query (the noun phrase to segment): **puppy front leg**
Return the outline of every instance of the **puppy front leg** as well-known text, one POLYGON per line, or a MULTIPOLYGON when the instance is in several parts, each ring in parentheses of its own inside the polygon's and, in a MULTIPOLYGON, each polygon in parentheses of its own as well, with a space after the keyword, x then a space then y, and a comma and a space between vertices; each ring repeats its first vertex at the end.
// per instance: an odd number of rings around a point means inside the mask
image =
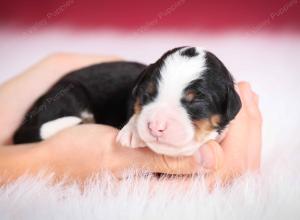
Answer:
POLYGON ((137 116, 135 115, 133 115, 128 122, 119 132, 117 136, 117 142, 121 144, 123 146, 131 148, 145 147, 145 143, 141 140, 139 136, 136 128, 136 124, 137 116))

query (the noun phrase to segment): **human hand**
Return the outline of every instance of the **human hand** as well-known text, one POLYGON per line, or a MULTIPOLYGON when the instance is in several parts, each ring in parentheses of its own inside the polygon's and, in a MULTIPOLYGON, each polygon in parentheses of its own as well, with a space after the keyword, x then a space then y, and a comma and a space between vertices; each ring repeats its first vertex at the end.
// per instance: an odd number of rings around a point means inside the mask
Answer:
POLYGON ((186 157, 170 157, 163 155, 157 154, 148 148, 129 148, 121 146, 116 140, 117 135, 119 131, 112 127, 103 125, 91 124, 86 124, 64 130, 51 138, 41 143, 43 153, 49 162, 47 166, 54 170, 59 179, 64 176, 69 176, 73 180, 83 181, 92 175, 106 171, 111 173, 118 178, 122 178, 126 171, 132 169, 138 171, 145 171, 153 173, 178 174, 183 175, 197 173, 203 171, 199 157, 194 156, 186 157))
POLYGON ((245 82, 240 82, 236 87, 242 102, 242 107, 235 119, 231 122, 223 140, 219 144, 215 141, 209 141, 206 145, 201 148, 202 154, 206 155, 204 165, 210 167, 211 170, 213 166, 215 166, 214 171, 209 173, 207 177, 209 184, 213 184, 217 179, 224 183, 228 183, 236 177, 239 176, 248 171, 253 172, 258 171, 260 166, 262 134, 262 116, 259 109, 258 96, 252 91, 249 83, 245 82))

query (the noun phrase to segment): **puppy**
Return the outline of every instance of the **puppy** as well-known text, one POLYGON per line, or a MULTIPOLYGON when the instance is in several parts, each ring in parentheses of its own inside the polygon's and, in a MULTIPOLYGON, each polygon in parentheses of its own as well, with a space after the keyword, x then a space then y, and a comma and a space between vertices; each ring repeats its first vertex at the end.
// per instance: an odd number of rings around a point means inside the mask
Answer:
POLYGON ((241 107, 241 102, 239 97, 234 88, 234 82, 232 77, 224 65, 216 56, 209 52, 199 48, 191 47, 182 47, 171 50, 166 53, 156 62, 148 66, 140 75, 132 94, 134 101, 134 112, 129 121, 122 129, 119 133, 117 139, 122 145, 132 147, 147 146, 157 153, 173 156, 180 155, 191 155, 203 144, 211 139, 216 139, 222 132, 229 123, 237 114, 241 107))
POLYGON ((110 125, 121 129, 116 140, 124 146, 133 148, 147 146, 157 153, 172 156, 185 155, 192 155, 202 144, 211 139, 216 139, 241 109, 241 101, 234 88, 234 81, 229 72, 220 60, 210 52, 197 47, 180 47, 168 51, 156 62, 147 66, 138 63, 128 62, 116 62, 99 64, 72 72, 63 78, 35 103, 25 118, 23 123, 14 136, 15 143, 33 142, 47 139, 63 129, 83 123, 96 123, 110 125))

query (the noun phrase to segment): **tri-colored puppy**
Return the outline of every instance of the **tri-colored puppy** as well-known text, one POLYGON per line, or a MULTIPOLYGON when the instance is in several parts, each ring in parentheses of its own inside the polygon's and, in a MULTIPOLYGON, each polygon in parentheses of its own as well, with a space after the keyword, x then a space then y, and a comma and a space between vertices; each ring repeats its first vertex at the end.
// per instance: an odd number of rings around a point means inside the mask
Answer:
POLYGON ((216 139, 230 122, 237 114, 241 107, 241 101, 234 88, 234 81, 229 72, 220 60, 213 54, 197 47, 180 47, 168 51, 156 62, 147 66, 138 63, 128 62, 115 62, 98 64, 72 72, 64 77, 36 102, 25 117, 22 126, 15 132, 14 143, 22 143, 40 141, 50 137, 63 129, 83 123, 94 123, 110 125, 121 129, 117 137, 118 142, 127 147, 142 147, 147 146, 157 153, 173 156, 193 154, 202 144, 211 139, 216 139))

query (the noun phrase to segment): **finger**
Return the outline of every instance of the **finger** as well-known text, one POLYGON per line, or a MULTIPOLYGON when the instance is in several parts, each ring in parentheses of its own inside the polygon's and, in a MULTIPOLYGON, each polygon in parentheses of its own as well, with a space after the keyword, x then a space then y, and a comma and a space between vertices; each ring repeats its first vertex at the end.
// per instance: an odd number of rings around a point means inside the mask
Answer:
POLYGON ((205 177, 205 181, 207 186, 209 190, 213 190, 215 188, 216 184, 221 184, 222 186, 226 186, 230 185, 233 180, 237 177, 241 175, 224 169, 220 169, 215 172, 211 173, 208 173, 205 177))
POLYGON ((143 153, 138 155, 136 161, 140 161, 137 164, 140 169, 145 168, 151 172, 182 175, 188 174, 214 172, 222 167, 223 163, 223 159, 224 155, 221 147, 216 141, 210 141, 203 146, 201 146, 200 152, 196 152, 193 156, 185 157, 171 157, 157 154, 153 152, 146 148, 136 150, 139 152, 143 151, 143 153))
POLYGON ((252 91, 251 86, 248 82, 242 82, 238 83, 240 97, 242 102, 242 105, 241 114, 246 115, 256 121, 260 121, 261 117, 261 115, 258 106, 258 96, 252 91))
POLYGON ((242 103, 243 106, 248 106, 251 102, 252 104, 253 96, 251 88, 251 85, 247 82, 239 82, 238 85, 238 89, 239 93, 242 103))
POLYGON ((201 172, 205 172, 204 171, 201 165, 202 161, 201 162, 201 157, 199 152, 196 153, 199 155, 196 155, 188 157, 183 156, 181 157, 172 157, 164 155, 159 155, 157 154, 153 155, 153 160, 150 160, 152 163, 147 164, 152 172, 156 172, 170 174, 182 175, 187 174, 192 174, 201 172))
POLYGON ((208 171, 214 171, 218 170, 222 167, 224 159, 224 153, 221 146, 215 141, 211 141, 213 140, 209 141, 200 148, 200 150, 202 161, 202 166, 208 171))
POLYGON ((237 87, 236 89, 238 93, 241 97, 241 102, 247 106, 253 107, 253 103, 257 105, 258 105, 259 98, 257 94, 252 90, 251 85, 247 82, 240 82, 237 87))
POLYGON ((258 97, 257 93, 253 92, 254 98, 254 102, 257 104, 255 105, 259 105, 259 95, 258 97))
POLYGON ((213 189, 215 184, 218 182, 218 183, 226 185, 228 183, 233 179, 235 175, 238 176, 238 175, 234 169, 230 169, 228 165, 228 164, 225 163, 226 156, 224 151, 223 150, 223 149, 217 142, 213 141, 209 141, 209 142, 205 144, 208 145, 210 149, 214 151, 214 163, 210 163, 216 167, 212 167, 208 168, 208 172, 205 173, 205 181, 209 189, 213 189))
POLYGON ((175 174, 180 175, 187 174, 192 174, 196 173, 203 172, 203 169, 201 165, 201 159, 200 152, 197 152, 195 155, 191 156, 172 157, 155 153, 148 148, 147 147, 143 148, 128 149, 123 147, 120 155, 122 155, 122 164, 119 164, 119 167, 128 168, 133 168, 142 170, 146 170, 150 172, 156 173, 175 174))

